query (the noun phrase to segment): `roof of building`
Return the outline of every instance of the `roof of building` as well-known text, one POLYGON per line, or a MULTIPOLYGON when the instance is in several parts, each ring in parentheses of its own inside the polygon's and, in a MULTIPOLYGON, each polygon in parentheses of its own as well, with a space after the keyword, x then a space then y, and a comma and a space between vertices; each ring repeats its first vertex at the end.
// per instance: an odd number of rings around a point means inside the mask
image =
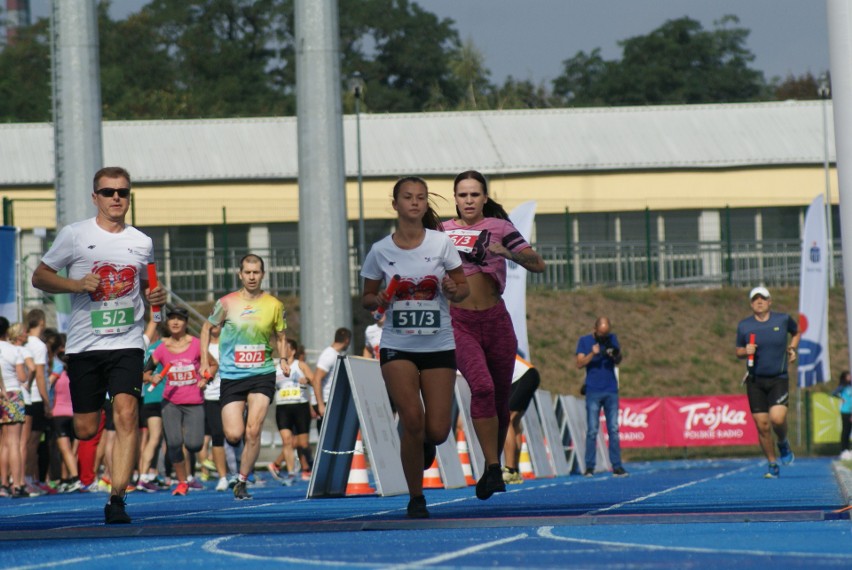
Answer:
MULTIPOLYGON (((493 175, 658 169, 708 169, 824 163, 824 143, 822 101, 746 103, 742 104, 625 107, 403 114, 360 114, 363 177, 394 177, 402 173, 451 176, 470 167, 493 175)), ((295 117, 208 120, 116 121, 103 123, 104 163, 126 166, 137 182, 153 183, 298 178, 297 123, 295 117)), ((53 130, 50 124, 0 124, 0 186, 53 185, 53 130)), ((357 176, 356 116, 344 116, 345 165, 348 178, 357 176)), ((830 161, 834 161, 834 140, 831 102, 826 103, 830 161)))

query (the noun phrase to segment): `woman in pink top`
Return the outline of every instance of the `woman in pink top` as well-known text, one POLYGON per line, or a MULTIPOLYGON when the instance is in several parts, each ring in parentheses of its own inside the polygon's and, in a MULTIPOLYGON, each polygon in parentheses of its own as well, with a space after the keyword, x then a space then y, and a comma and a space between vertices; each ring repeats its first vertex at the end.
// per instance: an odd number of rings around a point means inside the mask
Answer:
MULTIPOLYGON (((73 413, 69 377, 64 366, 59 374, 50 374, 50 380, 54 395, 51 412, 52 422, 57 444, 63 464, 63 476, 60 487, 60 492, 72 492, 80 490, 82 485, 78 477, 77 458, 75 446, 75 435, 73 425, 73 413)), ((58 347, 54 353, 54 358, 65 363, 65 334, 59 334, 58 347)))
MULTIPOLYGON (((175 306, 167 312, 167 326, 170 334, 154 351, 151 359, 155 368, 160 363, 169 367, 164 379, 160 372, 152 375, 149 382, 156 386, 162 379, 166 381, 162 405, 162 420, 168 455, 173 464, 179 483, 172 495, 186 495, 189 488, 187 481, 188 470, 188 459, 184 457, 184 446, 190 454, 197 453, 202 448, 204 433, 204 420, 203 391, 207 381, 198 374, 201 360, 199 339, 187 333, 188 310, 175 306)), ((210 357, 209 362, 216 362, 210 357)))
POLYGON ((487 181, 481 173, 472 170, 458 174, 453 185, 458 218, 443 223, 443 228, 454 242, 463 262, 464 272, 470 286, 470 296, 451 306, 458 367, 472 389, 471 415, 487 468, 475 486, 478 499, 486 500, 495 492, 505 491, 500 459, 509 424, 509 400, 517 343, 512 322, 501 296, 506 284, 506 260, 510 260, 533 272, 544 272, 545 263, 509 220, 504 208, 488 196, 487 181))

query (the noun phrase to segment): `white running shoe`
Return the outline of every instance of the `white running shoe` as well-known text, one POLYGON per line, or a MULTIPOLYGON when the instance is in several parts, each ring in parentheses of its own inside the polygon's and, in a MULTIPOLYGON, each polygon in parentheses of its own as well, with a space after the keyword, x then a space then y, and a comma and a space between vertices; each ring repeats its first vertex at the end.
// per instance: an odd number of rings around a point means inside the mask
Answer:
POLYGON ((228 477, 221 477, 218 482, 215 488, 216 492, 223 492, 228 490, 229 488, 229 482, 227 478, 228 477))

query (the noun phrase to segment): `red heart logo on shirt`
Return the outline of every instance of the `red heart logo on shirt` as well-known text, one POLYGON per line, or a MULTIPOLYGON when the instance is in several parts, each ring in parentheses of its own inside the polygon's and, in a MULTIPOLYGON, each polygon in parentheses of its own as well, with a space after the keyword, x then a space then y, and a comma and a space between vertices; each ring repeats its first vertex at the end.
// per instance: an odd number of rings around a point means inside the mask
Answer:
POLYGON ((132 291, 136 280, 137 270, 135 266, 122 266, 118 267, 110 263, 98 263, 93 268, 91 272, 99 276, 100 280, 98 288, 95 292, 90 293, 90 298, 94 301, 99 301, 115 299, 129 295, 132 291))
POLYGON ((439 280, 434 274, 417 279, 406 277, 401 280, 396 293, 396 298, 400 300, 431 300, 435 298, 437 294, 439 286, 439 280))

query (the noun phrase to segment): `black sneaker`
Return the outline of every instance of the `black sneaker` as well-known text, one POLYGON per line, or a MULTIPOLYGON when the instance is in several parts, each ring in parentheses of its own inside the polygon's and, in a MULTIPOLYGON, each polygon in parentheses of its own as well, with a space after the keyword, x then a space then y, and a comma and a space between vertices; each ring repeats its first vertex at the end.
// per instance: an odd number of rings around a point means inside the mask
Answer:
POLYGON ((506 488, 503 479, 501 466, 498 464, 493 464, 488 466, 485 472, 476 485, 476 496, 481 500, 487 500, 496 492, 505 492, 506 488))
POLYGON ((436 457, 437 450, 435 444, 424 442, 424 470, 429 469, 434 461, 436 457))
POLYGON ((589 478, 594 477, 594 468, 589 467, 584 471, 583 476, 589 478))
POLYGON ((233 493, 236 500, 249 500, 253 498, 247 491, 247 483, 243 481, 239 481, 235 484, 233 493))
POLYGON ((109 502, 104 507, 105 524, 128 524, 132 522, 125 509, 126 505, 125 500, 117 495, 110 496, 109 502))
POLYGON ((23 498, 28 498, 31 496, 25 487, 14 487, 11 492, 10 496, 14 499, 23 498))
POLYGON ((407 508, 407 517, 416 519, 429 518, 430 514, 426 505, 426 500, 424 496, 410 498, 407 508))
POLYGON ((622 467, 616 467, 618 468, 614 468, 612 472, 614 477, 625 477, 629 476, 629 473, 622 467))

